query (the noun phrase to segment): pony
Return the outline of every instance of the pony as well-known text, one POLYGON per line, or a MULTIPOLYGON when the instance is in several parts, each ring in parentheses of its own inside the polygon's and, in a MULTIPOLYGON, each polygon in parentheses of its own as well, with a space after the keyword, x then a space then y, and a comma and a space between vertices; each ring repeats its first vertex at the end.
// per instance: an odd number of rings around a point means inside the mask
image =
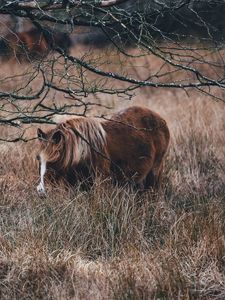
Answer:
POLYGON ((52 177, 57 180, 62 178, 71 185, 75 185, 79 180, 87 180, 89 186, 99 173, 104 178, 110 177, 115 181, 119 183, 128 183, 134 186, 139 190, 158 189, 160 185, 164 158, 169 144, 170 136, 169 130, 166 121, 156 113, 147 108, 139 106, 132 106, 115 114, 109 119, 86 117, 77 117, 56 125, 56 127, 46 132, 38 128, 37 133, 40 147, 37 157, 39 161, 40 177, 40 182, 36 190, 41 194, 45 193, 44 177, 52 177))
POLYGON ((0 40, 0 54, 3 58, 8 59, 12 57, 16 57, 19 61, 23 61, 37 59, 45 57, 49 52, 57 47, 61 48, 66 52, 68 52, 68 49, 72 46, 72 42, 68 34, 50 30, 41 30, 37 28, 32 28, 27 31, 14 33, 12 32, 8 33, 5 37, 0 40))

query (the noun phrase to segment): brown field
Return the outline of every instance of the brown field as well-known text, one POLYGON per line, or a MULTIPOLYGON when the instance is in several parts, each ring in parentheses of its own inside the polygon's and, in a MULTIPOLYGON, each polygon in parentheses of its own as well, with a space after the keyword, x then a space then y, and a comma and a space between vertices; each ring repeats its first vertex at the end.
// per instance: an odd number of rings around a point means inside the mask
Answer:
MULTIPOLYGON (((35 160, 36 146, 34 141, 14 144, 2 142, 0 148, 0 299, 7 299, 225 299, 225 165, 224 135, 225 129, 225 104, 193 90, 189 90, 188 94, 181 90, 143 88, 136 91, 132 100, 120 99, 115 95, 110 96, 98 95, 91 100, 112 106, 115 111, 134 104, 144 105, 159 113, 167 120, 171 133, 171 141, 166 160, 161 191, 156 195, 149 193, 140 196, 129 188, 122 189, 97 180, 90 192, 81 191, 78 186, 73 190, 67 190, 62 186, 48 187, 48 196, 41 200, 36 193, 36 186, 38 182, 38 172, 35 160)), ((1 78, 10 71, 15 74, 26 67, 10 62, 2 64, 1 78)), ((89 114, 98 115, 108 112, 106 108, 93 107, 89 114)), ((129 71, 142 76, 143 69, 138 62, 129 71)), ((158 67, 158 61, 152 57, 148 57, 148 67, 153 69, 158 67)), ((5 136, 10 137, 14 130, 8 127, 1 127, 1 133, 5 136)), ((12 81, 7 80, 2 83, 2 88, 9 91, 13 86, 12 81)), ((55 100, 59 97, 57 93, 51 93, 48 97, 55 100)), ((28 131, 30 136, 35 132, 35 127, 28 131)), ((225 95, 220 91, 221 98, 225 95)))

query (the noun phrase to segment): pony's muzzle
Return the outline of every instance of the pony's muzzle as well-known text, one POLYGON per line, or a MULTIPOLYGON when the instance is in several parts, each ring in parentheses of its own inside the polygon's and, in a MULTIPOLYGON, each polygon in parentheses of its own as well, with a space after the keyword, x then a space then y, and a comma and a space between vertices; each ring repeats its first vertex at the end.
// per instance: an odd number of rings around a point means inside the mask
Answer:
POLYGON ((37 187, 37 191, 39 196, 42 197, 46 197, 47 194, 46 193, 45 188, 42 182, 40 182, 40 183, 37 187))

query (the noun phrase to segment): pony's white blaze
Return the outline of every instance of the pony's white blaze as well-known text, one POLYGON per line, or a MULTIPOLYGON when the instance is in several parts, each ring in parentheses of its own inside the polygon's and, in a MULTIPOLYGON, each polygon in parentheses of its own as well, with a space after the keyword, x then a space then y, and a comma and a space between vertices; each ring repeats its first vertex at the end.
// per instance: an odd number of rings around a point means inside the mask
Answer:
POLYGON ((46 161, 43 156, 44 155, 40 155, 40 165, 41 163, 40 170, 40 182, 38 186, 37 187, 37 192, 40 194, 45 194, 44 178, 45 172, 46 174, 46 161))

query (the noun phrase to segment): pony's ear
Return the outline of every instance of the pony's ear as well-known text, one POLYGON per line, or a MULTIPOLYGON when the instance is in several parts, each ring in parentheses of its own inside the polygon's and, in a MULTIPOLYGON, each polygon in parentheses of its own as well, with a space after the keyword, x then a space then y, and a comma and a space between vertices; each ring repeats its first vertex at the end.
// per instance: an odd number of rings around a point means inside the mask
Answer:
POLYGON ((37 135, 39 140, 46 140, 47 139, 47 135, 39 128, 37 130, 37 135))
POLYGON ((61 130, 57 130, 57 132, 56 130, 52 136, 52 139, 55 144, 57 144, 61 141, 62 137, 62 135, 63 135, 61 130))

